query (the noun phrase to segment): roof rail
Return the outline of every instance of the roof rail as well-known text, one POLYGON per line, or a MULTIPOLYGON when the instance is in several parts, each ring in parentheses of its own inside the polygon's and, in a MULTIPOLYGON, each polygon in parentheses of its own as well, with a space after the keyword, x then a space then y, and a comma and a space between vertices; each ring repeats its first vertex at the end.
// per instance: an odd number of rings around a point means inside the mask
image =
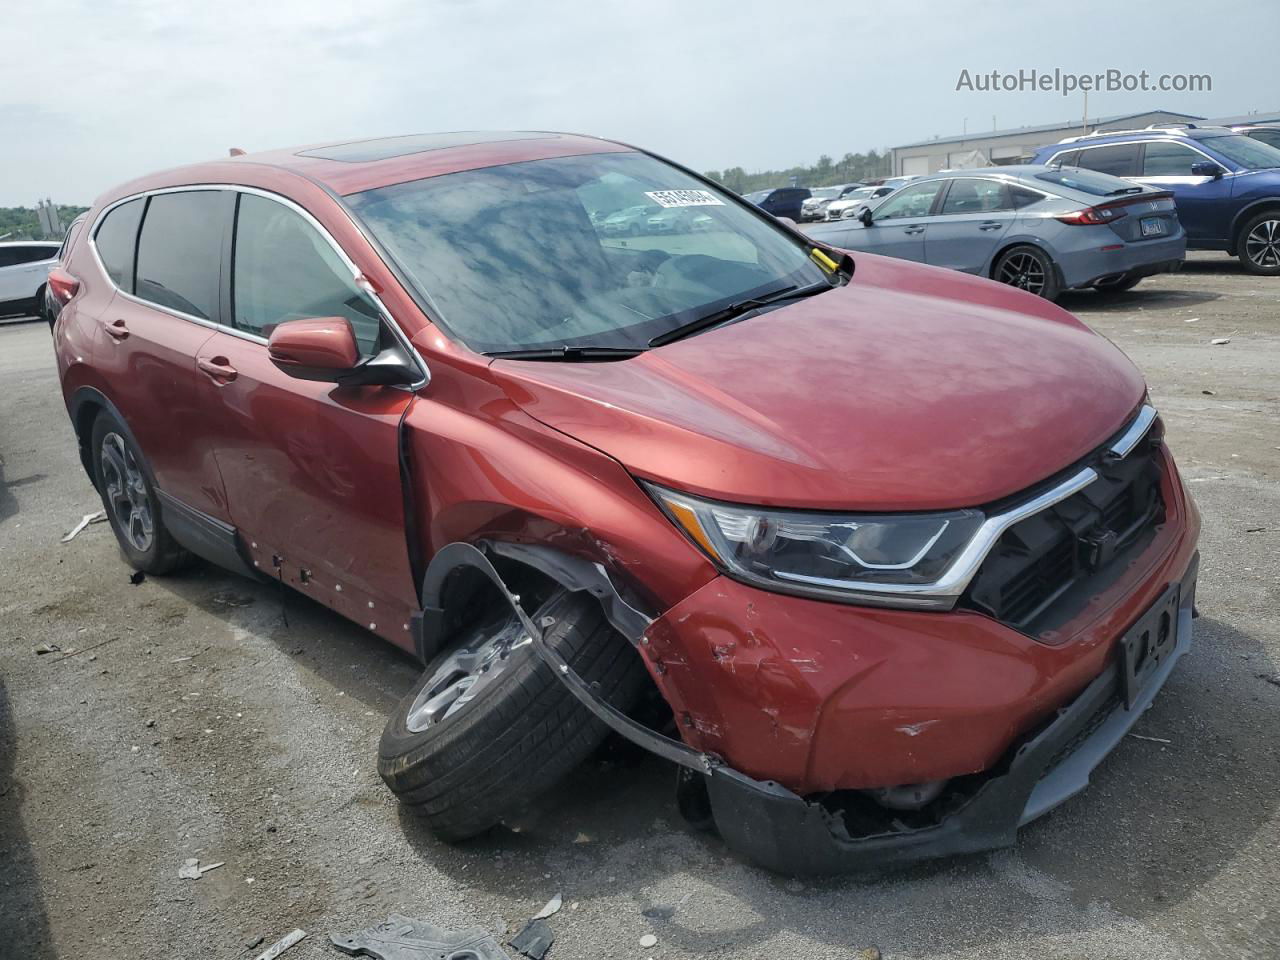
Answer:
POLYGON ((1151 130, 1174 129, 1178 128, 1185 129, 1200 129, 1197 124, 1190 122, 1166 122, 1151 124, 1144 129, 1151 130))
POLYGON ((1159 132, 1178 132, 1188 129, 1202 129, 1196 125, 1189 123, 1162 123, 1150 125, 1144 128, 1105 130, 1097 130, 1093 132, 1062 139, 1058 143, 1069 143, 1096 138, 1123 135, 1141 134, 1159 132))

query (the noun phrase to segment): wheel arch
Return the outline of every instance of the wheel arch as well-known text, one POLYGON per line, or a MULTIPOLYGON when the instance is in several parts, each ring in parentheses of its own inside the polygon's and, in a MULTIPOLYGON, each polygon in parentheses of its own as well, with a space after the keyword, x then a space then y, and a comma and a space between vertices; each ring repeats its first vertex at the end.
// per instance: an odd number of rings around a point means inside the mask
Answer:
POLYGON ((437 653, 455 633, 480 614, 480 603, 490 591, 501 596, 496 584, 470 561, 476 549, 485 555, 509 592, 518 596, 527 591, 536 596, 550 584, 575 592, 587 592, 597 600, 610 624, 633 645, 640 645, 644 633, 655 618, 627 585, 617 583, 601 562, 544 545, 482 539, 473 543, 460 541, 446 545, 434 554, 423 575, 421 612, 415 615, 412 628, 415 652, 424 663, 437 653))
MULTIPOLYGON (((92 452, 90 448, 93 423, 102 412, 109 413, 120 423, 127 438, 138 450, 142 449, 132 434, 127 420, 111 400, 95 386, 81 386, 74 391, 68 404, 68 410, 78 444, 80 460, 92 484, 97 487, 96 473, 94 469, 92 452)), ((146 472, 149 481, 155 486, 155 478, 149 462, 143 457, 142 467, 146 472)))
POLYGON ((1237 212, 1233 219, 1228 232, 1229 254, 1238 255, 1240 235, 1243 229, 1251 219, 1260 213, 1270 210, 1280 213, 1280 196, 1263 198, 1253 201, 1237 212))
POLYGON ((1001 259, 1009 252, 1019 247, 1030 247, 1037 250, 1047 257, 1056 278, 1059 290, 1067 289, 1061 266, 1051 250, 1037 237, 1025 235, 1016 238, 1003 241, 991 257, 986 270, 986 277, 996 282, 996 268, 1001 259))

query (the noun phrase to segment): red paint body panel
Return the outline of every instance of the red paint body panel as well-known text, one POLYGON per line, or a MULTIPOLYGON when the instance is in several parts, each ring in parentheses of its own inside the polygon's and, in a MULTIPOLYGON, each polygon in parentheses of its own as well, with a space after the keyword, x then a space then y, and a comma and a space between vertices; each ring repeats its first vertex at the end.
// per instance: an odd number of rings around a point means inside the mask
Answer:
POLYGON ((679 489, 725 500, 782 506, 891 511, 973 506, 1024 490, 1093 451, 1131 417, 1145 391, 1141 376, 1119 350, 1061 310, 1029 294, 966 275, 860 254, 855 279, 850 285, 653 351, 623 362, 576 365, 499 361, 493 366, 516 400, 533 416, 614 456, 635 473, 679 489))
POLYGON ((1195 552, 1200 519, 1165 453, 1163 490, 1169 517, 1139 561, 1063 629, 1059 644, 1043 644, 977 613, 958 611, 945 614, 863 608, 767 593, 720 577, 666 613, 650 630, 650 656, 662 661, 669 699, 690 716, 683 729, 686 739, 755 777, 777 780, 798 793, 927 782, 988 769, 1016 740, 1069 701, 1114 661, 1116 640, 1188 567, 1195 552))
POLYGON ((350 388, 294 379, 275 367, 263 344, 218 332, 196 354, 235 369, 235 379, 224 383, 204 376, 200 400, 205 413, 201 426, 202 442, 214 452, 230 506, 230 521, 250 538, 252 557, 270 574, 272 556, 284 557, 286 572, 306 568, 311 575, 303 590, 327 603, 331 593, 356 594, 364 603, 347 615, 378 633, 407 646, 405 625, 416 606, 416 591, 408 566, 397 435, 399 420, 414 396, 389 387, 350 388))

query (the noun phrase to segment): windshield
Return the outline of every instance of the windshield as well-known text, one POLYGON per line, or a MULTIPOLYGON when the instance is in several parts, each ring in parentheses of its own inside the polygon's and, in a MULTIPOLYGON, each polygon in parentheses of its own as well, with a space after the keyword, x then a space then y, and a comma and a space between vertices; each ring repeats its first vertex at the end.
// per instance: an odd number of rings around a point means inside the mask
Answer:
POLYGON ((871 197, 877 188, 860 188, 845 195, 843 199, 845 202, 854 203, 871 197))
POLYGON ((1247 169, 1259 169, 1280 167, 1280 149, 1243 135, 1230 135, 1210 138, 1201 138, 1199 142, 1229 159, 1247 169))
POLYGON ((525 162, 449 174, 371 190, 344 198, 402 269, 445 329, 475 351, 488 353, 563 346, 644 347, 653 338, 738 300, 766 295, 786 285, 805 286, 826 278, 802 243, 724 193, 652 157, 636 153, 607 153, 525 162))
POLYGON ((824 187, 811 190, 811 198, 823 199, 834 198, 838 196, 840 191, 840 187, 824 187))

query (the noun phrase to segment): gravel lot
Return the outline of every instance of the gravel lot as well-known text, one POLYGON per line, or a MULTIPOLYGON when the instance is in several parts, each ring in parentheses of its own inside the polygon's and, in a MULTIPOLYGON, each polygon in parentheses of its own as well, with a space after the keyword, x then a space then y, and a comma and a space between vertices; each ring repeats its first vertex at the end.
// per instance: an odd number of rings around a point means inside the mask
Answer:
POLYGON ((705 956, 847 958, 874 944, 887 960, 906 958, 1274 958, 1280 955, 1280 689, 1264 678, 1280 671, 1280 282, 1244 275, 1233 260, 1207 255, 1112 300, 1076 294, 1064 303, 1125 349, 1145 371, 1205 520, 1196 644, 1136 732, 1102 768, 1089 791, 1025 830, 1014 850, 930 864, 886 876, 799 883, 765 874, 735 859, 714 839, 687 831, 674 808, 671 770, 660 761, 617 750, 592 762, 512 829, 462 847, 443 846, 399 810, 374 771, 374 751, 386 714, 416 675, 411 661, 324 609, 291 594, 285 626, 280 592, 208 568, 133 586, 106 524, 92 525, 66 546, 58 538, 99 504, 79 465, 56 381, 48 329, 40 322, 0 328, 0 958, 251 957, 296 926, 310 934, 285 960, 337 956, 327 939, 397 912, 447 925, 514 931, 557 891, 564 894, 551 960, 705 956), (178 879, 178 869, 188 857, 223 865, 196 880, 178 879), (653 907, 675 908, 667 919, 644 916, 653 907), (63 652, 36 655, 40 644, 57 644, 63 652))

